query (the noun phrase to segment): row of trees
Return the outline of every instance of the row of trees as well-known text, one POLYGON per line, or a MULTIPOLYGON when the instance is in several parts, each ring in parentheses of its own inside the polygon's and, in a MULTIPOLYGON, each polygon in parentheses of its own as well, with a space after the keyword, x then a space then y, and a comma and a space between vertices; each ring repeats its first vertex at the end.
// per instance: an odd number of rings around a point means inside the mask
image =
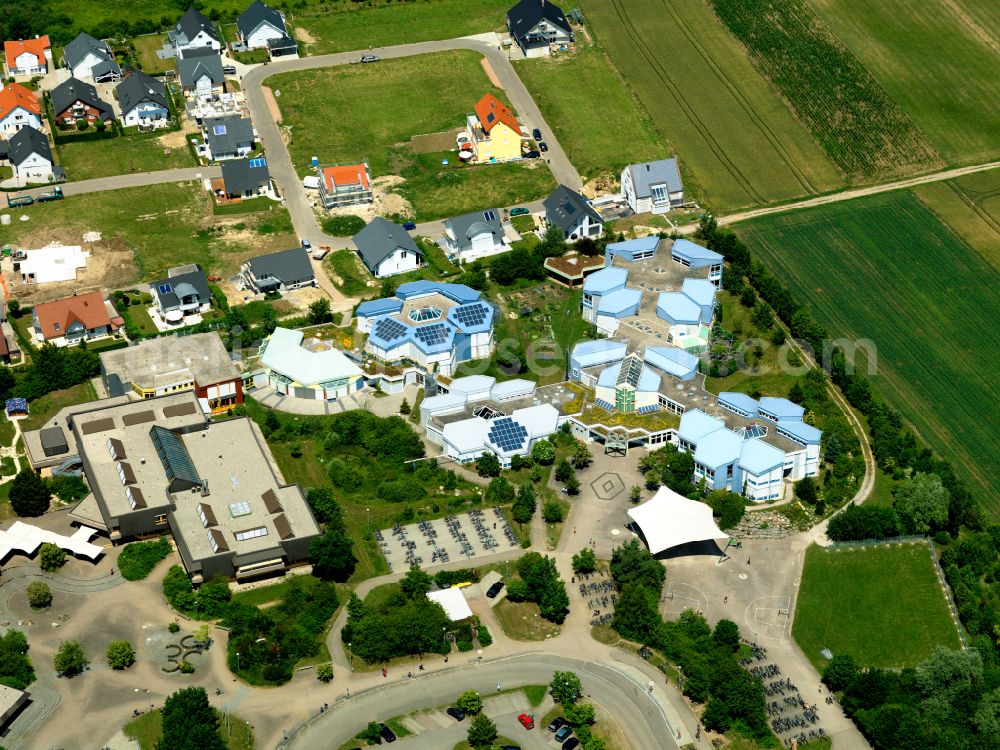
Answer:
POLYGON ((84 343, 75 347, 57 347, 50 343, 33 349, 30 364, 14 368, 0 365, 0 398, 21 397, 33 401, 53 391, 72 387, 100 374, 100 361, 97 354, 87 349, 84 343))
MULTIPOLYGON (((850 507, 829 521, 828 536, 837 541, 848 541, 891 537, 903 534, 909 535, 942 532, 947 525, 950 493, 936 474, 918 474, 899 483, 894 490, 894 502, 892 507, 863 505, 850 507)), ((943 540, 947 540, 948 536, 946 531, 943 540)))

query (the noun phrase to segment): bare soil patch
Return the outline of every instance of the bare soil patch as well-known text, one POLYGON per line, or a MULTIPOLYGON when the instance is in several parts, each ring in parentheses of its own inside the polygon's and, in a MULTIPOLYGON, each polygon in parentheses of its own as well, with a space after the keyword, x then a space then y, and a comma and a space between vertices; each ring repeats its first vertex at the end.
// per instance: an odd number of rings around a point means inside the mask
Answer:
POLYGON ((281 124, 282 121, 280 109, 276 100, 270 87, 262 86, 262 92, 272 118, 276 124, 281 124))
POLYGON ((186 134, 184 130, 171 131, 157 137, 157 142, 161 144, 164 148, 177 149, 182 149, 186 147, 186 134))
POLYGON ((492 68, 487 58, 483 57, 481 60, 481 64, 485 73, 495 87, 502 90, 504 88, 496 74, 492 68))
POLYGON ((411 136, 410 145, 411 150, 415 153, 430 153, 448 150, 453 150, 456 146, 456 136, 457 130, 450 130, 441 132, 411 136))

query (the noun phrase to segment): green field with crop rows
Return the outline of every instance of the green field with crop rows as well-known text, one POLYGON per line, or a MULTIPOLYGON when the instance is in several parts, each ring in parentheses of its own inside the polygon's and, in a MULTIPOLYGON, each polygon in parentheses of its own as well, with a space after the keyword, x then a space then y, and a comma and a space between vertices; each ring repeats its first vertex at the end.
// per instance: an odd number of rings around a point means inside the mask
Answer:
POLYGON ((1000 441, 994 417, 1000 396, 996 375, 1000 365, 1000 332, 996 324, 1000 301, 1000 274, 910 192, 898 192, 787 214, 772 215, 738 225, 736 231, 835 337, 871 339, 877 347, 877 371, 872 383, 935 450, 951 461, 993 513, 1000 513, 1000 490, 995 480, 1000 470, 1000 441))
MULTIPOLYGON (((607 52, 649 115, 660 136, 679 156, 689 192, 721 212, 843 188, 845 179, 807 130, 780 99, 703 0, 586 0, 581 4, 590 32, 607 52)), ((598 111, 604 103, 597 97, 592 104, 598 111)))
POLYGON ((913 189, 918 198, 933 211, 987 261, 995 270, 1000 271, 1000 169, 963 176, 956 179, 922 185, 913 189))

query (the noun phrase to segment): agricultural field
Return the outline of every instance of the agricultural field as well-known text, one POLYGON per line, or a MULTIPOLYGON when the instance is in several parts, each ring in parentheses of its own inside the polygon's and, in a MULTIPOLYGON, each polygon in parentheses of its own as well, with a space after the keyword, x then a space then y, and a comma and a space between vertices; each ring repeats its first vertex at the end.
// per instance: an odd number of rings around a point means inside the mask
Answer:
POLYGON ((68 244, 79 244, 82 234, 89 231, 102 232, 102 241, 91 250, 93 255, 84 274, 90 274, 98 268, 104 257, 128 258, 106 269, 102 278, 88 281, 95 286, 113 287, 165 276, 168 268, 197 261, 210 274, 226 276, 235 272, 243 260, 254 255, 293 247, 298 243, 286 209, 277 206, 268 212, 230 217, 212 217, 209 195, 193 183, 174 183, 133 189, 72 196, 58 202, 40 204, 18 209, 18 215, 28 215, 29 220, 0 228, 0 242, 38 248, 56 239, 68 244))
POLYGON ((196 162, 184 142, 184 135, 179 132, 172 132, 164 136, 154 136, 139 134, 106 139, 56 145, 57 160, 65 167, 69 181, 78 181, 101 177, 139 172, 155 171, 196 166, 196 162), (166 147, 165 142, 172 144, 166 147))
POLYGON ((804 0, 712 0, 712 5, 722 21, 747 50, 759 70, 770 80, 835 163, 853 180, 866 181, 880 180, 932 169, 942 164, 933 147, 913 122, 861 63, 814 14, 804 0))
POLYGON ((956 179, 918 186, 912 190, 920 200, 933 211, 987 261, 995 270, 1000 271, 1000 169, 963 176, 956 179))
POLYGON ((871 72, 949 163, 982 163, 1000 157, 1000 122, 995 116, 995 104, 1000 95, 1000 5, 993 0, 934 0, 918 4, 902 0, 805 0, 815 12, 871 72))
MULTIPOLYGON (((723 211, 787 200, 843 187, 846 183, 840 171, 759 72, 703 0, 593 0, 585 0, 581 5, 589 24, 588 29, 608 54, 650 117, 663 142, 678 153, 689 193, 718 211, 723 211)), ((599 97, 592 104, 599 111, 606 109, 599 97)))
MULTIPOLYGON (((872 342, 877 349, 877 374, 871 379, 877 391, 901 412, 928 444, 951 462, 993 513, 1000 513, 1000 493, 994 480, 1000 469, 1000 439, 990 418, 999 395, 994 374, 1000 361, 1000 335, 995 324, 1000 298, 998 272, 911 193, 903 191, 741 223, 735 228, 751 248, 837 338, 872 342)), ((865 373, 868 356, 863 346, 855 364, 865 373)))
POLYGON ((667 151, 647 113, 637 101, 603 51, 588 45, 575 54, 521 61, 515 65, 516 71, 529 90, 571 161, 586 181, 603 173, 611 173, 616 177, 627 164, 665 157, 667 151))
POLYGON ((283 125, 291 131, 290 155, 301 176, 310 172, 310 158, 316 154, 322 163, 339 163, 368 159, 375 180, 391 174, 405 179, 392 188, 409 203, 416 218, 426 220, 457 215, 487 205, 505 206, 542 197, 556 186, 549 170, 539 163, 515 163, 472 167, 459 164, 455 152, 416 153, 410 142, 412 136, 460 131, 478 99, 488 91, 506 99, 490 83, 482 67, 480 54, 469 51, 449 51, 381 62, 377 65, 358 65, 280 74, 267 79, 267 85, 282 92, 279 102, 283 125), (311 95, 317 89, 326 92, 322 98, 311 95))
POLYGON ((819 651, 828 647, 835 655, 852 654, 859 665, 888 668, 912 666, 930 656, 936 645, 956 649, 960 646, 955 623, 952 619, 927 546, 924 542, 871 548, 827 550, 814 545, 807 550, 793 626, 793 636, 808 658, 820 671, 825 663, 819 651))

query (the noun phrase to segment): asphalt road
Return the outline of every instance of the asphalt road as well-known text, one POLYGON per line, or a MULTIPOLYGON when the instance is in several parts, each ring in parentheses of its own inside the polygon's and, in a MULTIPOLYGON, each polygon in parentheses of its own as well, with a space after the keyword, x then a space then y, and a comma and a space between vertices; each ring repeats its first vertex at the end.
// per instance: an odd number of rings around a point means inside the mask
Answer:
MULTIPOLYGON (((334 706, 299 732, 284 746, 298 750, 324 750, 341 745, 363 729, 369 721, 379 721, 420 709, 446 705, 466 690, 477 690, 486 696, 495 691, 497 682, 504 686, 548 684, 555 670, 571 670, 579 675, 587 695, 612 713, 627 735, 630 750, 676 750, 677 744, 669 737, 660 708, 647 696, 643 687, 609 665, 543 654, 529 654, 495 662, 446 670, 378 687, 358 694, 334 706)), ((545 727, 536 727, 532 732, 545 731, 545 727)))
MULTIPOLYGON (((221 176, 221 168, 217 166, 207 166, 175 169, 150 172, 143 172, 98 178, 61 184, 65 196, 69 196, 127 188, 187 181, 208 177, 213 178, 221 176)), ((51 192, 51 186, 10 193, 13 195, 29 195, 36 196, 51 192)))

